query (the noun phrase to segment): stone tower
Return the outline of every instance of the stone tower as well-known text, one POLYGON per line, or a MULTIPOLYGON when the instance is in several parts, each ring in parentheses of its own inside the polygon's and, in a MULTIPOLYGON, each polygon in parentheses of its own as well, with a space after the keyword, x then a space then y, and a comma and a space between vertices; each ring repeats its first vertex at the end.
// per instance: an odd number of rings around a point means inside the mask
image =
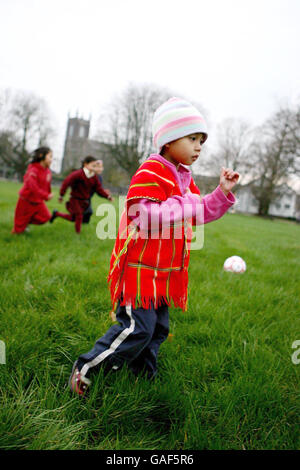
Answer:
POLYGON ((89 140, 90 120, 86 120, 82 118, 77 117, 70 118, 68 115, 68 120, 65 141, 63 158, 61 172, 69 171, 73 169, 81 167, 81 161, 89 152, 89 140))

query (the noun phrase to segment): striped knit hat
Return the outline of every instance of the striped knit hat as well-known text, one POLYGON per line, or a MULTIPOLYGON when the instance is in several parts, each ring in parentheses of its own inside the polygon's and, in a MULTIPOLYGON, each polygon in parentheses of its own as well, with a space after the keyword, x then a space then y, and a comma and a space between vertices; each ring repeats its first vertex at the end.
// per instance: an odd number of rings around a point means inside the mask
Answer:
POLYGON ((152 130, 153 132, 153 142, 156 149, 159 152, 165 144, 194 133, 203 133, 206 141, 207 137, 207 127, 204 119, 200 112, 192 105, 185 100, 173 97, 161 105, 154 113, 152 130))

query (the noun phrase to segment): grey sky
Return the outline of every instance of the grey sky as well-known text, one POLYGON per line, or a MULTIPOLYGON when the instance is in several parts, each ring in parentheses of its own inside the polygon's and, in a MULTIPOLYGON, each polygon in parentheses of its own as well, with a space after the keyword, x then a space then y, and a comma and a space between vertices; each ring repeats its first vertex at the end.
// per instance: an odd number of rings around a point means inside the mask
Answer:
POLYGON ((53 147, 60 159, 68 111, 75 113, 77 109, 86 117, 92 112, 94 125, 103 107, 115 93, 122 91, 129 81, 155 83, 174 90, 177 94, 201 103, 209 111, 210 121, 214 124, 227 117, 241 117, 248 120, 253 124, 259 124, 270 115, 279 100, 295 101, 300 94, 300 43, 299 38, 300 0, 187 0, 183 1, 167 0, 109 0, 0 0, 0 88, 28 89, 45 98, 57 121, 58 137, 53 147))

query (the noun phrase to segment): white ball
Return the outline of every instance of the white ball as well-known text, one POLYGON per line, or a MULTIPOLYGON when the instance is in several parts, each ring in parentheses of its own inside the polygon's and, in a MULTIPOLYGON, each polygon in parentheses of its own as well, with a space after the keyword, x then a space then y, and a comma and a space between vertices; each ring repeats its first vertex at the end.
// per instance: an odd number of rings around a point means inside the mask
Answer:
POLYGON ((237 256, 231 256, 225 260, 224 265, 223 267, 225 271, 236 273, 244 273, 246 270, 246 264, 244 260, 241 257, 237 256))

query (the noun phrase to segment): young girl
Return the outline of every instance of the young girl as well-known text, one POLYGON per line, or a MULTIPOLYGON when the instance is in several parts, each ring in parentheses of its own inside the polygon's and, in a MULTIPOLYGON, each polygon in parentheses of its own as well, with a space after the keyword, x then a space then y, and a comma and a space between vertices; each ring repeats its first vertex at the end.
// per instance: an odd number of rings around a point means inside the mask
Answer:
MULTIPOLYGON (((102 160, 97 160, 94 165, 94 171, 95 173, 98 177, 98 179, 101 185, 103 185, 103 180, 101 175, 104 169, 102 160)), ((89 205, 85 211, 83 215, 83 223, 87 223, 88 224, 93 213, 91 199, 94 193, 94 190, 93 190, 90 196, 89 205)))
POLYGON ((52 223, 57 216, 69 221, 75 222, 75 229, 78 234, 80 233, 83 219, 83 215, 89 204, 91 195, 94 191, 100 196, 112 200, 109 192, 102 187, 96 174, 95 175, 94 167, 96 160, 93 156, 87 156, 82 163, 82 168, 74 171, 64 180, 60 189, 60 195, 59 202, 62 202, 64 194, 69 186, 71 187, 71 195, 70 200, 65 204, 69 214, 62 213, 56 210, 54 211, 50 221, 52 223))
POLYGON ((95 344, 91 351, 80 356, 74 365, 69 382, 71 390, 80 395, 85 393, 90 383, 89 375, 102 367, 106 371, 119 369, 126 363, 135 375, 143 373, 149 378, 153 378, 157 371, 157 356, 160 345, 167 338, 169 330, 168 307, 172 304, 186 311, 187 301, 189 249, 192 233, 190 227, 192 221, 202 214, 202 223, 208 223, 220 218, 235 203, 235 196, 230 192, 240 175, 230 169, 222 168, 219 185, 213 192, 200 199, 200 192, 192 179, 191 172, 186 166, 190 166, 200 156, 201 148, 207 137, 207 128, 202 115, 191 105, 185 101, 177 98, 172 98, 160 106, 154 114, 153 129, 153 140, 158 153, 151 155, 140 167, 132 178, 127 196, 125 210, 122 216, 118 235, 111 259, 109 278, 112 302, 116 308, 116 318, 119 323, 112 326, 95 344), (169 230, 169 236, 165 238, 164 233, 166 226, 169 230))
POLYGON ((17 234, 23 233, 29 224, 44 224, 50 220, 51 214, 44 202, 49 200, 54 196, 51 192, 51 174, 50 167, 52 160, 52 150, 48 147, 40 147, 35 150, 32 155, 32 160, 28 167, 24 177, 24 184, 19 193, 19 197, 15 211, 14 222, 12 233, 17 234))

